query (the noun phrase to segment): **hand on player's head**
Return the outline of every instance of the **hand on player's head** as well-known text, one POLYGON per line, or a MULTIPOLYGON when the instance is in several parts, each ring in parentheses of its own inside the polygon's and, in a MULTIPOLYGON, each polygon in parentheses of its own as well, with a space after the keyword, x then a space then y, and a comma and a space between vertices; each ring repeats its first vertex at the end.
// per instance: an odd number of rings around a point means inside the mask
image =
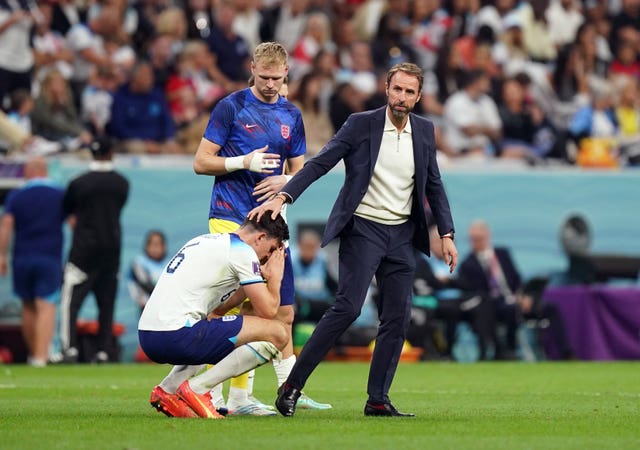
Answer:
POLYGON ((258 206, 250 211, 247 216, 250 219, 260 221, 260 220, 264 214, 270 213, 273 220, 277 218, 281 211, 282 202, 276 198, 272 198, 272 199, 258 206))

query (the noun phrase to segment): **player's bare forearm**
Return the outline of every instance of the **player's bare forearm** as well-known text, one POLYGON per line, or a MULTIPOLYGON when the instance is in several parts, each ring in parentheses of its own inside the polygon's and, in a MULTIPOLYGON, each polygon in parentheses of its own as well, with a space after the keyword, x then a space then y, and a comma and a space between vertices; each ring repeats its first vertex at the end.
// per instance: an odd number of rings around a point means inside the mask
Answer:
POLYGON ((222 316, 232 309, 242 304, 246 297, 246 293, 241 286, 230 298, 212 312, 217 316, 222 316))
POLYGON ((203 175, 209 175, 214 176, 226 174, 224 162, 224 158, 217 155, 220 149, 220 146, 209 141, 203 138, 200 143, 196 152, 194 159, 193 167, 196 174, 203 175))

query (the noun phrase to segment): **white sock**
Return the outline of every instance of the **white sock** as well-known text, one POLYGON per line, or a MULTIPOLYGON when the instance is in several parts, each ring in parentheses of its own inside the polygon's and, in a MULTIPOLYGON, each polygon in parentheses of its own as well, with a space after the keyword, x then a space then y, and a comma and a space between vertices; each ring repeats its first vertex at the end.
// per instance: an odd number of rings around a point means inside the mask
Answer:
POLYGON ((205 365, 175 365, 168 375, 164 378, 160 384, 160 387, 167 392, 171 394, 175 394, 178 387, 186 380, 190 378, 203 368, 205 365))
POLYGON ((255 369, 254 369, 250 371, 249 371, 248 375, 247 390, 247 394, 250 398, 253 394, 253 389, 255 374, 255 369))
MULTIPOLYGON (((273 344, 266 342, 261 341, 245 344, 237 348, 225 358, 209 369, 189 381, 189 385, 193 391, 199 394, 204 394, 214 386, 232 377, 240 375, 267 362, 279 353, 273 344)), ((229 402, 232 402, 232 393, 230 389, 229 402)))
POLYGON ((223 394, 223 384, 219 383, 213 387, 210 391, 212 401, 216 408, 222 408, 226 406, 225 400, 223 394))
POLYGON ((296 355, 294 354, 287 358, 280 361, 274 360, 272 361, 275 372, 277 379, 278 387, 282 385, 287 379, 296 361, 296 355))
POLYGON ((248 393, 247 389, 242 388, 230 387, 228 401, 227 405, 230 410, 234 410, 239 406, 245 405, 249 403, 248 397, 248 393))

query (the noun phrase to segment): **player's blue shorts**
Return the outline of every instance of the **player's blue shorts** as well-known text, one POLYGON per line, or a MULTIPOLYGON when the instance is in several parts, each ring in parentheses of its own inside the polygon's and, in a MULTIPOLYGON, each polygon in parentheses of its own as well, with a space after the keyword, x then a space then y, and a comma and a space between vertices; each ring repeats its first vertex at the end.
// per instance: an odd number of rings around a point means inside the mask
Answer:
POLYGON ((157 363, 167 363, 175 365, 185 365, 216 364, 234 350, 237 337, 242 327, 243 316, 225 316, 221 318, 210 320, 201 320, 191 327, 186 327, 173 331, 148 331, 142 330, 138 331, 140 345, 145 354, 153 361, 157 363))
MULTIPOLYGON (((290 249, 287 247, 285 254, 285 261, 283 277, 281 284, 280 296, 281 298, 280 305, 282 306, 293 305, 295 302, 294 279, 290 249)), ((231 233, 236 231, 240 226, 240 225, 232 221, 222 219, 210 218, 209 221, 209 231, 212 233, 231 233)))
POLYGON ((30 256, 23 258, 14 258, 12 266, 13 270, 13 287, 15 294, 24 301, 33 301, 37 298, 39 298, 53 302, 59 301, 59 293, 62 283, 63 270, 61 260, 58 258, 43 256, 30 256))

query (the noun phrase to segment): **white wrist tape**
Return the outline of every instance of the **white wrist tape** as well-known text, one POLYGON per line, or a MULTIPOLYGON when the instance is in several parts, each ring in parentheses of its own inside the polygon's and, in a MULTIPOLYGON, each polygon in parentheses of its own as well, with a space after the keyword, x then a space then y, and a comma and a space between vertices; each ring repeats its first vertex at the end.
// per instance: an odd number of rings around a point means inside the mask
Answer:
POLYGON ((249 170, 253 172, 261 173, 264 169, 276 169, 279 165, 279 160, 275 159, 265 159, 264 154, 262 153, 254 153, 254 154, 250 163, 249 170))
POLYGON ((224 161, 225 169, 227 172, 231 172, 239 170, 244 169, 244 156, 238 156, 236 157, 226 157, 224 161))

